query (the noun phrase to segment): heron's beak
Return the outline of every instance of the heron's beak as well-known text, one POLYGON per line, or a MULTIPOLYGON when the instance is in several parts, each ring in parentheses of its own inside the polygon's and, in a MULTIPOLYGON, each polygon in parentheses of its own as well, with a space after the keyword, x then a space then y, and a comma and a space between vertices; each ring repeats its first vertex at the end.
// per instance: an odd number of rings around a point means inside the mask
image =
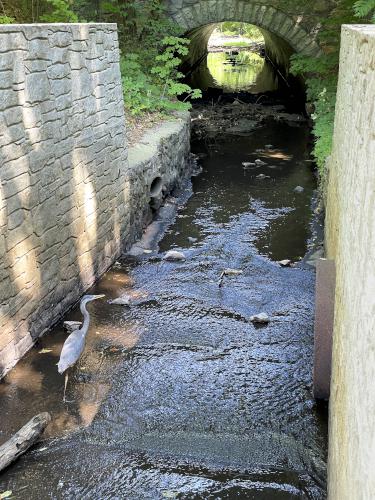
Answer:
POLYGON ((95 295, 93 296, 94 300, 103 298, 106 296, 103 294, 99 294, 101 295, 95 295))

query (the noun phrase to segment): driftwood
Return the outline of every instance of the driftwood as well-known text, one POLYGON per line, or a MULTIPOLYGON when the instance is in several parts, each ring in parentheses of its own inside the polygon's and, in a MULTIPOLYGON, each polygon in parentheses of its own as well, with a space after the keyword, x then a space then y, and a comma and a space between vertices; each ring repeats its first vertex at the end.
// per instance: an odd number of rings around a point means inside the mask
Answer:
POLYGON ((0 447, 0 472, 17 459, 31 447, 36 441, 52 418, 48 412, 44 412, 35 416, 14 435, 0 447))

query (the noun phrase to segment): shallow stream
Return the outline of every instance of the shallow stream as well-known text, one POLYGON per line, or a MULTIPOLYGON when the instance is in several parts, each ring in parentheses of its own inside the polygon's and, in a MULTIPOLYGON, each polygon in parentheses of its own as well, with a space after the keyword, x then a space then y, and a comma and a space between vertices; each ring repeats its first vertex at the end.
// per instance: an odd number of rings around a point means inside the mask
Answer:
MULTIPOLYGON (((309 131, 306 125, 292 126, 274 121, 247 134, 223 134, 219 140, 193 140, 192 150, 199 155, 202 171, 180 194, 193 193, 188 202, 179 206, 177 216, 160 243, 160 249, 137 258, 124 256, 100 281, 92 291, 106 294, 106 299, 89 305, 92 321, 86 349, 69 382, 67 397, 73 402, 62 404, 63 380, 55 367, 66 335, 61 326, 54 328, 0 383, 1 443, 39 411, 50 411, 53 417, 45 439, 0 475, 0 491, 12 490, 13 498, 142 499, 318 499, 325 498, 326 410, 316 406, 312 396, 312 363, 314 291, 314 269, 304 261, 312 234, 312 201, 316 184, 309 157, 309 131), (185 252, 185 262, 165 262, 162 254, 171 248, 185 252), (110 305, 107 301, 127 293, 136 299, 133 306, 110 305), (255 326, 249 316, 265 311, 270 317, 269 325, 255 326), (226 276, 220 288, 219 277, 225 268, 241 270, 242 274, 226 276), (252 162, 260 158, 266 165, 245 169, 242 162, 252 162), (282 259, 291 259, 294 266, 283 268, 277 263, 282 259), (295 193, 296 185, 305 189, 295 193)), ((64 319, 81 319, 77 308, 64 319)))

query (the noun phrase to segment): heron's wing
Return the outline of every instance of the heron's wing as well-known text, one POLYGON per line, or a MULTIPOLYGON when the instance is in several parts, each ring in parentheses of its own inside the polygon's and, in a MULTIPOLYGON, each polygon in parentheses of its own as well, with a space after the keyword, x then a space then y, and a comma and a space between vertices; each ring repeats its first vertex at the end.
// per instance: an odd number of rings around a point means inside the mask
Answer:
POLYGON ((58 369, 59 373, 63 373, 65 371, 70 367, 75 364, 81 355, 84 349, 85 342, 85 338, 80 331, 75 331, 70 334, 64 343, 60 356, 58 364, 58 369))

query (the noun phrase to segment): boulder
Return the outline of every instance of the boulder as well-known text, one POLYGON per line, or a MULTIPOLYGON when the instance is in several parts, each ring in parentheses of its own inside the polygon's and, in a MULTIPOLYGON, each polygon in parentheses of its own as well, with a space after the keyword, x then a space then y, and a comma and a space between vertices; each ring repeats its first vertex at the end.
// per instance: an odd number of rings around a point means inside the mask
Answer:
POLYGON ((186 258, 183 252, 173 250, 169 250, 164 256, 164 260, 171 261, 184 261, 186 258))
POLYGON ((262 312, 255 315, 253 315, 250 317, 250 321, 253 323, 262 324, 267 324, 270 322, 270 318, 269 317, 266 313, 262 312))

